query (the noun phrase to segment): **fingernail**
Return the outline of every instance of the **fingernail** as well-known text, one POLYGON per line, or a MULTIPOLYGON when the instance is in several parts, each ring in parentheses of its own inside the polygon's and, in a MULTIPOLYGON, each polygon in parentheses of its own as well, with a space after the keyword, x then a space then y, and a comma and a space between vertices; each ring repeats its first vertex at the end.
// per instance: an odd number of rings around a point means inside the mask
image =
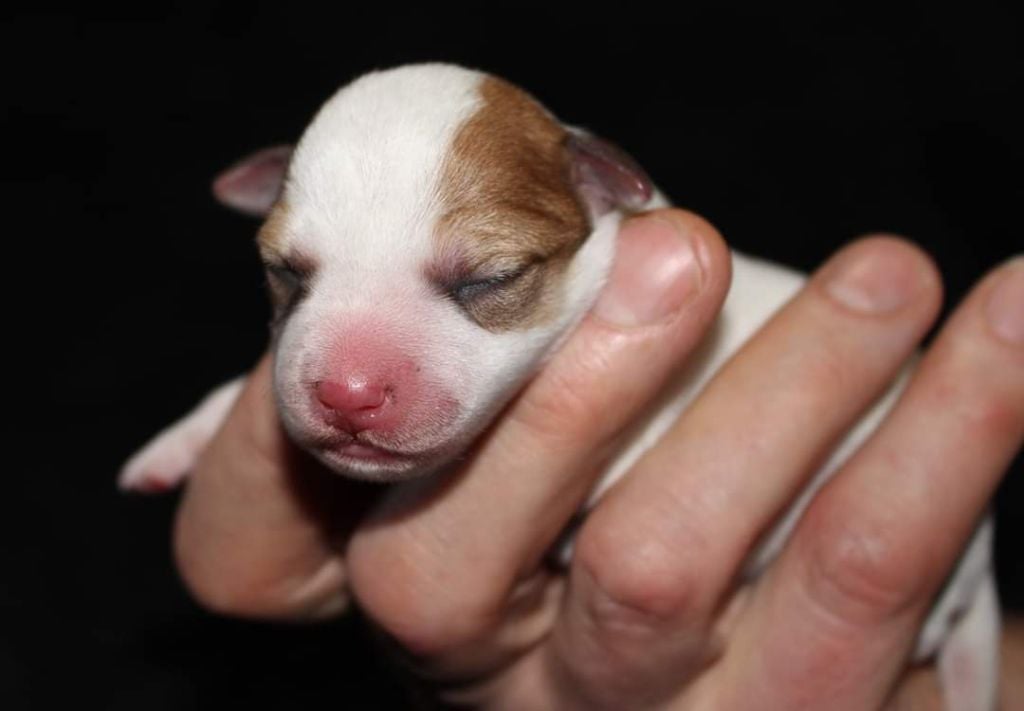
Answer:
POLYGON ((686 233, 673 222, 654 216, 633 217, 625 224, 618 237, 615 260, 609 279, 593 310, 594 315, 611 324, 620 327, 633 327, 654 324, 676 312, 700 291, 702 271, 692 235, 686 233))
POLYGON ((830 296, 844 306, 854 311, 869 314, 879 314, 894 311, 907 304, 922 285, 922 272, 919 260, 903 246, 893 245, 884 249, 876 247, 872 249, 855 248, 840 256, 832 268, 832 276, 826 281, 825 290, 830 296))
POLYGON ((1000 338, 1014 345, 1024 345, 1024 256, 1013 259, 1005 268, 1005 272, 990 295, 986 307, 986 315, 991 328, 1000 338))

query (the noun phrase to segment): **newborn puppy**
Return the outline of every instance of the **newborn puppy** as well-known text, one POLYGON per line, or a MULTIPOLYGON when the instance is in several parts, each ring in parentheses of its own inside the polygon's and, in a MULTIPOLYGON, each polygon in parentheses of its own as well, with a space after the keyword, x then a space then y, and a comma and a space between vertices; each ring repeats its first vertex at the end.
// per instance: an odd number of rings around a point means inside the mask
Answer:
MULTIPOLYGON (((266 218, 258 238, 273 301, 274 388, 281 420, 292 439, 337 473, 366 480, 393 482, 441 471, 466 449, 591 306, 610 269, 619 222, 625 214, 667 205, 640 168, 620 151, 584 131, 563 125, 526 93, 497 78, 453 66, 430 63, 369 74, 344 87, 324 105, 295 148, 275 147, 249 157, 215 181, 215 192, 225 204, 266 218)), ((991 525, 988 521, 978 531, 923 630, 915 656, 921 660, 937 653, 947 698, 953 711, 975 711, 994 707, 998 613, 989 561, 991 525)), ((599 492, 620 476, 665 431, 704 382, 771 314, 800 288, 803 279, 791 271, 736 254, 733 283, 715 338, 664 407, 650 414, 604 476, 599 492)), ((217 390, 192 414, 160 435, 125 466, 119 482, 126 489, 163 490, 180 482, 229 409, 240 386, 237 380, 217 390)), ((877 424, 896 396, 897 385, 848 437, 789 514, 750 558, 746 573, 756 576, 778 551, 810 496, 877 424)))

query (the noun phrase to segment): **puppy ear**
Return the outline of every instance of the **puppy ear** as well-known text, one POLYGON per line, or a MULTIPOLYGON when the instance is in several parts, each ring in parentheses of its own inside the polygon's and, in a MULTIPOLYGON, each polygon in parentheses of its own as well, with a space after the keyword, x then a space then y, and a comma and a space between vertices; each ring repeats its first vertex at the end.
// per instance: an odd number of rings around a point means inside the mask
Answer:
POLYGON ((228 207, 249 215, 262 217, 268 213, 281 195, 285 174, 294 148, 289 145, 280 145, 257 151, 238 162, 217 176, 212 185, 212 190, 218 201, 228 207))
POLYGON ((652 197, 654 192, 653 183, 639 164, 621 149, 611 143, 580 129, 571 128, 565 145, 571 157, 572 178, 578 190, 597 217, 615 209, 631 212, 641 210, 652 197))

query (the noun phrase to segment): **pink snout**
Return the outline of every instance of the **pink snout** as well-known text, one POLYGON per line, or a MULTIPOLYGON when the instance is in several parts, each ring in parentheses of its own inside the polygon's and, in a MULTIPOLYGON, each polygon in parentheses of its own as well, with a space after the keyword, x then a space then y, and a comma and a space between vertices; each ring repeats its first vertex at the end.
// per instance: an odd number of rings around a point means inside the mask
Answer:
POLYGON ((425 386, 419 364, 421 357, 408 352, 396 342, 402 334, 385 330, 378 324, 351 323, 345 335, 324 353, 324 357, 310 374, 312 383, 310 397, 320 419, 333 429, 355 436, 363 434, 375 442, 396 444, 425 433, 427 414, 437 407, 436 390, 425 386))
POLYGON ((414 384, 406 382, 403 387, 399 382, 403 378, 389 377, 387 373, 370 374, 350 368, 336 379, 322 380, 315 384, 315 396, 325 409, 325 418, 333 426, 353 434, 368 430, 391 431, 399 424, 400 412, 395 396, 402 390, 414 388, 414 384))
POLYGON ((432 355, 421 347, 412 349, 408 342, 417 340, 412 329, 348 317, 343 327, 337 327, 339 336, 320 351, 319 357, 308 362, 299 378, 304 388, 306 406, 299 411, 304 428, 297 433, 300 440, 307 439, 316 447, 316 453, 330 465, 353 476, 380 480, 413 472, 447 446, 460 411, 459 400, 430 366, 432 355))

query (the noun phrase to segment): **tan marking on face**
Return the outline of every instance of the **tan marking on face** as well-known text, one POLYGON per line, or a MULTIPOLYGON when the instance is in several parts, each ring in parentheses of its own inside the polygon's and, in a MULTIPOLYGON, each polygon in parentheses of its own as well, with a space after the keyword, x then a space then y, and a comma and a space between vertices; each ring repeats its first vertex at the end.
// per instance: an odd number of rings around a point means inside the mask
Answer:
POLYGON ((257 234, 257 245, 262 260, 267 268, 267 285, 270 298, 275 313, 274 322, 280 321, 306 292, 310 280, 316 271, 317 264, 305 255, 286 247, 286 224, 289 218, 289 205, 281 198, 268 215, 257 234), (282 276, 278 269, 285 270, 298 277, 300 283, 297 287, 290 282, 290 277, 282 276))
POLYGON ((456 263, 457 279, 485 278, 531 265, 521 276, 462 305, 482 327, 492 331, 523 329, 543 323, 555 315, 567 264, 590 231, 587 215, 572 185, 569 156, 564 146, 567 133, 530 95, 502 80, 488 76, 480 85, 482 106, 457 132, 442 169, 440 196, 443 212, 436 231, 439 259, 456 263))
POLYGON ((257 246, 264 257, 275 254, 280 254, 283 247, 285 226, 288 218, 289 206, 283 197, 281 198, 270 211, 257 234, 257 246))

